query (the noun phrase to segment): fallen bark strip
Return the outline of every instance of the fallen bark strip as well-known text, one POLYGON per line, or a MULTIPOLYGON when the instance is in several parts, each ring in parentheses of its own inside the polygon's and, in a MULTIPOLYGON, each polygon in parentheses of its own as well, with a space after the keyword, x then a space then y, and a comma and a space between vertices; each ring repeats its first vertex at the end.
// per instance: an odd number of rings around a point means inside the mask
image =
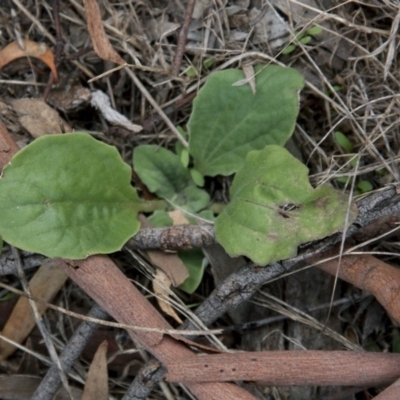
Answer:
MULTIPOLYGON (((316 267, 330 274, 348 282, 357 287, 374 295, 377 300, 385 309, 396 325, 400 326, 400 269, 387 264, 371 255, 365 254, 359 254, 355 255, 343 255, 339 260, 338 258, 316 265, 316 267)), ((324 254, 323 257, 329 258, 338 254, 340 249, 337 248, 324 254)), ((313 258, 310 262, 320 261, 313 258)))
POLYGON ((374 400, 396 400, 400 399, 400 379, 399 379, 391 385, 374 398, 374 400))
MULTIPOLYGON (((82 261, 76 261, 58 260, 59 265, 69 276, 78 285, 105 310, 120 323, 143 327, 157 328, 161 330, 172 329, 169 324, 129 280, 117 266, 106 256, 92 256, 82 261)), ((185 344, 161 332, 137 331, 130 330, 129 334, 141 343, 151 353, 167 367, 172 362, 179 362, 189 357, 193 357, 195 353, 190 350, 185 344)), ((186 387, 200 400, 255 400, 255 397, 234 383, 188 383, 186 387)))
POLYGON ((280 351, 229 353, 214 355, 200 355, 177 362, 168 364, 167 381, 172 382, 214 382, 237 381, 256 381, 266 385, 299 386, 377 386, 392 383, 400 376, 400 354, 395 354, 339 351, 300 351, 280 351))

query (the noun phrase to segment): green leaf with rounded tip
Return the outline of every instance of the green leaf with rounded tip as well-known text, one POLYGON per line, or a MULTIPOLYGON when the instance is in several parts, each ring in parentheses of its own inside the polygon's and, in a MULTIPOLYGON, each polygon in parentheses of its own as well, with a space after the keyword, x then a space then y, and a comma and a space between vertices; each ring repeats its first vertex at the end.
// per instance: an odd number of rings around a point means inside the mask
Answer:
POLYGON ((351 141, 348 138, 348 137, 341 132, 339 131, 335 131, 334 134, 335 139, 340 146, 346 151, 349 153, 353 153, 354 151, 351 141))
POLYGON ((313 36, 319 35, 322 31, 322 28, 318 26, 315 26, 311 27, 311 28, 307 30, 307 34, 313 36))
POLYGON ((184 147, 180 154, 180 157, 182 165, 186 168, 188 167, 189 163, 189 153, 187 149, 185 148, 184 147))
POLYGON ((357 187, 360 191, 362 193, 366 193, 373 190, 373 186, 370 181, 363 180, 357 183, 357 187))
POLYGON ((293 52, 297 47, 297 46, 293 44, 290 44, 286 46, 281 52, 282 55, 287 55, 293 52))
MULTIPOLYGON (((231 201, 216 220, 215 227, 217 239, 231 257, 245 255, 258 265, 266 265, 271 262, 289 258, 295 255, 299 244, 309 242, 343 230, 348 208, 348 196, 326 185, 313 189, 308 180, 308 169, 285 149, 279 146, 270 145, 259 151, 253 151, 249 153, 244 167, 236 174, 230 191, 231 201)), ((353 222, 357 214, 357 210, 350 210, 349 223, 353 222)))
POLYGON ((210 197, 208 193, 204 190, 197 187, 193 185, 189 185, 182 191, 171 198, 171 202, 173 205, 177 205, 190 212, 195 213, 203 209, 208 205, 210 201, 210 197))
POLYGON ((183 250, 178 252, 178 256, 188 269, 189 276, 179 288, 189 294, 192 294, 197 289, 201 282, 204 274, 204 271, 207 265, 204 255, 201 249, 192 249, 188 250, 183 250))
POLYGON ((164 199, 171 199, 176 193, 180 193, 188 186, 191 181, 191 177, 188 169, 183 166, 179 156, 164 148, 154 145, 142 145, 134 148, 133 159, 133 165, 136 172, 142 181, 148 188, 151 192, 164 199))
POLYGON ((152 227, 164 227, 171 226, 173 225, 173 221, 172 219, 166 211, 159 210, 155 210, 148 218, 148 222, 149 221, 152 227))
POLYGON ((276 66, 260 67, 255 68, 256 93, 254 95, 249 84, 236 85, 246 77, 241 70, 231 69, 212 73, 198 94, 193 103, 193 110, 188 123, 189 137, 189 150, 193 157, 195 167, 203 176, 228 175, 235 173, 243 164, 248 151, 261 149, 266 145, 271 144, 284 145, 293 132, 299 107, 298 95, 304 84, 304 77, 294 69, 276 66))
POLYGON ((4 169, 0 182, 0 233, 5 241, 19 248, 43 254, 49 257, 58 257, 74 259, 82 259, 92 254, 114 252, 120 249, 127 240, 139 230, 139 223, 136 218, 141 203, 134 189, 130 184, 131 168, 123 161, 115 148, 100 142, 85 133, 72 133, 70 134, 44 136, 36 140, 15 155, 4 169))
POLYGON ((205 182, 203 175, 200 175, 202 174, 195 169, 193 167, 191 170, 190 168, 190 173, 193 180, 197 186, 202 187, 204 186, 205 182))
POLYGON ((299 40, 300 43, 304 45, 308 44, 312 40, 311 36, 305 36, 299 40))

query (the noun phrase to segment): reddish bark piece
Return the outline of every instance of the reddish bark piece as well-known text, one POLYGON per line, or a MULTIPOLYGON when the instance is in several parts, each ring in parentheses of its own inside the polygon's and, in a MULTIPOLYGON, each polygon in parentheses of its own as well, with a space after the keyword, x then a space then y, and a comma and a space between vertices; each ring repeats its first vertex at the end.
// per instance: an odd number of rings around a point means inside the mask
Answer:
POLYGON ((11 62, 19 58, 25 57, 29 57, 36 58, 40 60, 49 67, 53 75, 54 82, 58 82, 58 73, 54 61, 54 55, 51 49, 44 43, 38 43, 27 39, 23 39, 22 41, 25 48, 21 48, 21 47, 17 41, 11 43, 4 47, 0 52, 0 69, 11 62))
POLYGON ((399 379, 391 385, 377 396, 373 399, 376 400, 398 400, 400 397, 400 379, 399 379))
MULTIPOLYGON (((171 362, 179 362, 189 357, 193 357, 194 353, 182 342, 162 333, 163 330, 172 328, 168 323, 139 291, 124 275, 120 269, 106 256, 92 256, 80 262, 58 260, 60 266, 69 276, 78 285, 98 304, 120 323, 153 329, 152 331, 138 330, 129 330, 129 334, 141 343, 151 353, 167 367, 171 362)), ((242 400, 255 400, 255 397, 235 384, 216 383, 190 383, 186 386, 200 400, 229 400, 233 399, 242 400)))
POLYGON ((108 39, 103 26, 100 9, 98 4, 96 0, 83 0, 85 11, 86 20, 88 25, 88 31, 92 41, 94 49, 96 53, 101 59, 119 64, 123 64, 125 62, 121 57, 114 49, 111 45, 108 39))
POLYGON ((213 355, 201 355, 168 364, 167 380, 171 382, 215 382, 245 380, 250 381, 257 381, 267 385, 288 386, 323 386, 327 385, 338 386, 370 386, 381 385, 393 382, 400 374, 400 355, 395 354, 342 351, 270 351, 266 352, 254 352, 232 353, 213 355))
MULTIPOLYGON (((340 266, 338 269, 338 258, 315 265, 319 268, 352 284, 357 287, 374 295, 379 302, 386 310, 396 325, 400 326, 400 270, 370 255, 364 254, 356 255, 345 255, 340 258, 340 266)), ((309 263, 314 263, 324 258, 329 258, 337 255, 339 251, 336 246, 336 249, 323 254, 323 256, 315 257, 309 260, 309 263)))

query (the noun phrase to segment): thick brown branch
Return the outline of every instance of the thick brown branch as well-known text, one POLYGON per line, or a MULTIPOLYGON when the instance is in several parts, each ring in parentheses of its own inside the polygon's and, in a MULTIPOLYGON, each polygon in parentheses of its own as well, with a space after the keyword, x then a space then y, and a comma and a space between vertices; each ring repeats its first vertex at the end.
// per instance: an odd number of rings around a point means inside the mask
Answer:
POLYGON ((214 355, 202 355, 186 359, 168 366, 167 380, 171 382, 212 382, 249 380, 260 382, 266 385, 299 386, 378 386, 394 382, 400 374, 400 355, 394 354, 359 352, 335 351, 270 351, 262 352, 231 353, 214 355))

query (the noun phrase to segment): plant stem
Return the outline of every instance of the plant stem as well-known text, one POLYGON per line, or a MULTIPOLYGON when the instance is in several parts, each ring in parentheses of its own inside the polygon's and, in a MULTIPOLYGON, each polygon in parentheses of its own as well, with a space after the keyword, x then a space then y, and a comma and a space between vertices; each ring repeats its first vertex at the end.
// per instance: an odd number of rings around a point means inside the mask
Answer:
POLYGON ((169 204, 164 200, 144 200, 140 203, 139 207, 141 212, 149 213, 153 212, 157 210, 165 210, 168 208, 169 204))

